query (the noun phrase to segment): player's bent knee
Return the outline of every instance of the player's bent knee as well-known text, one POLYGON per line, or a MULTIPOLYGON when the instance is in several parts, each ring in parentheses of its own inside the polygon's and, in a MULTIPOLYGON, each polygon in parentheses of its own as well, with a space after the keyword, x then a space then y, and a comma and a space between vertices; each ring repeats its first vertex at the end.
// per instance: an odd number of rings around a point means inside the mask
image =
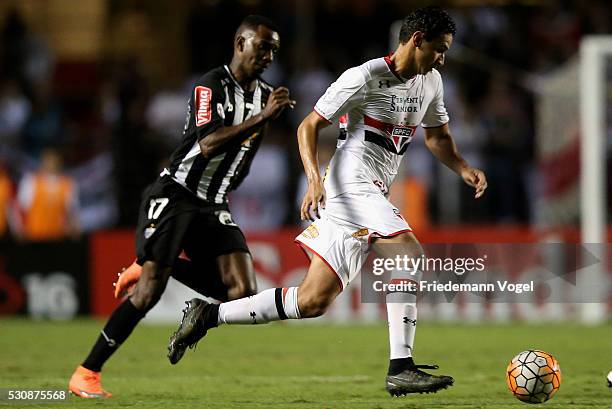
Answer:
POLYGON ((143 267, 143 273, 136 286, 134 293, 130 298, 135 307, 142 311, 146 312, 153 308, 160 299, 165 289, 170 270, 163 270, 151 265, 147 266, 143 267))
POLYGON ((301 294, 301 298, 298 294, 298 302, 301 318, 315 318, 323 315, 331 304, 332 300, 325 297, 315 295, 305 294, 307 295, 301 294))
POLYGON ((135 292, 130 298, 131 301, 137 309, 147 312, 155 306, 160 299, 163 292, 163 288, 157 288, 160 284, 151 283, 145 284, 147 285, 138 286, 135 292))

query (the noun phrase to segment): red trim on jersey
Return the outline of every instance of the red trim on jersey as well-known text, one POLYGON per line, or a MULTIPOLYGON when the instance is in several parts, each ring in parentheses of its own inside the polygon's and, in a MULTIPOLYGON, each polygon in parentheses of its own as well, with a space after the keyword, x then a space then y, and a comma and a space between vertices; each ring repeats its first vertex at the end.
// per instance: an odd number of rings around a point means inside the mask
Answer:
POLYGON ((305 249, 305 248, 312 252, 312 253, 320 258, 335 274, 337 279, 338 279, 341 291, 344 289, 344 284, 341 277, 337 272, 330 264, 330 263, 317 252, 304 243, 300 241, 297 239, 295 239, 294 242, 304 253, 309 260, 310 260, 310 258, 308 254, 305 249))
POLYGON ((373 127, 386 133, 387 135, 391 135, 394 127, 396 127, 396 124, 386 123, 373 118, 366 115, 364 115, 364 125, 373 127))
POLYGON ((327 118, 317 111, 316 107, 314 107, 313 109, 313 113, 314 112, 320 117, 326 121, 330 124, 334 123, 328 119, 327 118))
POLYGON ((372 240, 378 238, 384 239, 391 238, 403 233, 409 232, 413 232, 413 230, 411 229, 405 229, 390 234, 388 235, 383 236, 376 232, 372 233, 368 239, 368 244, 371 244, 372 240))
POLYGON ((282 295, 283 307, 285 304, 285 300, 288 289, 289 288, 282 288, 282 295))
POLYGON ((401 77, 397 71, 393 60, 391 60, 391 56, 394 54, 392 53, 387 56, 384 57, 384 60, 387 64, 390 70, 395 77, 402 82, 405 82, 405 80, 401 78, 401 77))
POLYGON ((405 136, 414 136, 417 126, 411 125, 401 125, 383 122, 374 118, 364 115, 364 125, 372 127, 384 132, 385 133, 390 136, 395 136, 393 132, 396 128, 408 129, 412 130, 410 134, 405 136))

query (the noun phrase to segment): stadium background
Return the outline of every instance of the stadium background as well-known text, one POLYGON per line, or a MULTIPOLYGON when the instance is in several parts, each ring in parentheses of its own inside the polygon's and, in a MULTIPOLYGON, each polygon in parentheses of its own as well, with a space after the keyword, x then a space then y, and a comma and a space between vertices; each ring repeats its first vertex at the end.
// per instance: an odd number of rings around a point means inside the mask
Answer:
MULTIPOLYGON (((281 50, 266 77, 272 84, 289 86, 299 106, 273 123, 244 185, 230 197, 233 216, 247 233, 261 288, 298 284, 308 264, 292 239, 300 231, 298 206, 304 186, 295 135, 296 126, 333 79, 346 68, 392 51, 398 19, 425 2, 358 0, 347 1, 215 0, 154 1, 134 0, 9 0, 0 2, 0 387, 64 389, 70 374, 89 349, 105 318, 118 303, 112 297, 112 283, 117 272, 133 260, 133 230, 141 190, 154 179, 180 137, 190 85, 201 72, 230 61, 233 31, 244 16, 253 12, 271 17, 281 31, 281 50), (27 176, 41 167, 41 156, 50 147, 63 158, 65 175, 79 187, 73 227, 54 240, 31 239, 21 223, 28 210, 19 207, 19 192, 27 176)), ((612 229, 608 223, 598 256, 606 256, 597 280, 603 314, 585 317, 580 304, 535 299, 519 303, 467 303, 459 297, 450 302, 420 302, 416 350, 419 361, 438 363, 458 380, 455 388, 434 397, 410 397, 410 401, 388 400, 381 385, 387 357, 386 325, 383 305, 361 303, 358 285, 350 286, 327 315, 307 325, 225 328, 209 338, 178 367, 170 369, 164 357, 166 338, 179 319, 183 301, 194 294, 173 281, 158 306, 146 316, 149 325, 140 326, 105 368, 105 386, 116 395, 106 407, 267 407, 442 408, 505 408, 520 404, 509 396, 503 379, 506 362, 520 350, 536 347, 555 354, 564 370, 564 384, 548 408, 612 408, 603 378, 610 369, 610 319, 612 315, 612 229)), ((478 202, 456 176, 435 162, 418 136, 408 152, 391 196, 424 243, 506 243, 498 248, 507 260, 520 260, 517 243, 543 243, 553 247, 552 266, 567 255, 556 243, 580 243, 580 151, 579 48, 585 35, 611 34, 612 14, 607 1, 456 1, 441 2, 457 20, 458 32, 443 69, 445 97, 454 136, 464 157, 487 173, 490 188, 478 202)), ((605 83, 605 171, 608 180, 604 192, 606 220, 611 220, 611 66, 609 57, 605 83)), ((510 271, 496 271, 499 276, 523 280, 543 263, 531 260, 510 271)), ((337 130, 330 127, 320 141, 323 164, 333 152, 337 130)), ((575 280, 563 283, 571 294, 575 280)), ((85 402, 73 402, 80 407, 96 406, 85 402)))
MULTIPOLYGON (((0 311, 48 315, 41 300, 31 293, 52 284, 51 278, 71 282, 76 305, 57 306, 75 312, 107 313, 114 302, 106 297, 113 274, 132 260, 132 240, 140 193, 156 176, 180 138, 190 84, 200 74, 231 59, 233 30, 248 13, 262 13, 277 22, 282 35, 282 48, 273 67, 264 76, 272 83, 289 87, 299 106, 272 124, 247 180, 231 198, 232 215, 249 235, 261 277, 274 284, 297 280, 306 264, 291 241, 298 228, 298 206, 304 187, 294 130, 326 88, 345 68, 388 53, 394 46, 390 26, 411 10, 404 2, 284 1, 82 1, 4 1, 0 7, 2 65, 0 84, 0 160, 17 193, 26 174, 37 170, 42 149, 53 146, 64 157, 65 171, 78 184, 78 232, 66 232, 72 240, 53 244, 59 263, 31 255, 48 247, 18 231, 19 203, 2 212, 6 250, 3 264, 6 283, 0 311)), ((604 1, 570 2, 529 3, 486 7, 463 2, 449 3, 459 29, 444 70, 445 98, 457 144, 469 163, 486 171, 491 186, 482 200, 472 200, 471 190, 430 155, 419 137, 410 149, 393 192, 393 199, 423 242, 532 242, 544 240, 578 241, 579 202, 578 95, 576 59, 582 35, 610 33, 610 10, 604 1)), ((322 164, 333 151, 336 131, 332 126, 322 139, 322 164)), ((64 296, 48 302, 70 304, 64 296)), ((10 198, 1 195, 3 210, 10 198)))
MULTIPOLYGON (((231 196, 231 213, 247 234, 258 274, 259 288, 298 283, 308 265, 292 239, 300 230, 298 204, 305 186, 294 133, 297 125, 332 81, 346 68, 389 53, 393 47, 392 24, 424 2, 358 0, 346 1, 258 1, 23 0, 0 2, 0 316, 0 326, 14 335, 2 336, 6 351, 14 350, 32 334, 87 328, 92 341, 98 323, 86 317, 106 317, 118 302, 112 298, 112 283, 117 272, 133 260, 133 231, 141 190, 157 176, 180 137, 191 83, 198 75, 231 59, 233 32, 245 14, 264 14, 276 22, 281 32, 281 48, 276 61, 264 76, 271 84, 288 86, 299 105, 272 124, 244 185, 231 196), (39 169, 41 153, 51 146, 63 157, 64 171, 78 186, 77 228, 54 240, 31 240, 19 229, 25 210, 19 208, 18 192, 24 176, 39 169)), ((580 160, 578 54, 583 36, 611 33, 612 15, 607 1, 500 1, 457 1, 437 2, 449 8, 459 29, 442 72, 452 131, 461 152, 472 165, 484 169, 490 182, 484 198, 474 202, 472 191, 433 159, 418 136, 409 149, 391 196, 422 241, 432 243, 580 243, 580 160)), ((535 301, 529 305, 489 307, 458 303, 422 306, 420 313, 424 323, 423 341, 447 321, 479 325, 499 321, 549 321, 563 323, 580 316, 575 305, 535 301)), ((358 284, 339 298, 329 315, 318 320, 328 325, 384 322, 381 306, 360 304, 358 284)), ((159 306, 146 317, 148 322, 178 322, 182 301, 192 294, 179 284, 172 283, 159 306)), ((607 224, 603 253, 608 255, 600 284, 607 300, 599 326, 583 333, 606 334, 612 312, 611 226, 607 224)), ((607 90, 606 175, 612 173, 609 157, 612 146, 611 66, 608 62, 607 81, 600 86, 607 90)), ((322 163, 332 154, 337 130, 331 126, 321 138, 322 163)), ((606 220, 610 220, 612 177, 607 179, 606 220)), ((502 359, 508 359, 518 351, 510 350, 502 359)))

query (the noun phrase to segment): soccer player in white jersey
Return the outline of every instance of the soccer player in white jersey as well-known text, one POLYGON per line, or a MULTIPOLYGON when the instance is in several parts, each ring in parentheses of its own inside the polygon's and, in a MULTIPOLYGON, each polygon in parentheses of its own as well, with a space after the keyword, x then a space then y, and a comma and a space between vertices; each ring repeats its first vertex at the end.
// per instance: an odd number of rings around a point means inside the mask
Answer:
MULTIPOLYGON (((193 346, 209 329, 222 324, 261 324, 276 320, 309 318, 322 315, 341 291, 356 277, 372 245, 384 256, 389 247, 400 247, 417 258, 422 251, 409 225, 387 199, 388 189, 396 175, 402 158, 419 124, 424 128, 426 145, 435 157, 463 178, 466 183, 475 189, 475 198, 481 197, 487 186, 485 173, 468 165, 459 154, 449 131, 449 119, 443 100, 443 86, 439 72, 456 30, 454 22, 444 10, 432 6, 415 11, 405 18, 400 31, 398 48, 389 56, 368 61, 343 73, 317 102, 313 112, 304 119, 298 130, 299 148, 308 181, 308 188, 301 207, 301 217, 315 222, 295 239, 312 257, 308 273, 299 287, 268 289, 254 296, 215 305, 196 299, 189 301, 181 324, 170 340, 168 356, 172 364, 181 359, 187 347, 193 346), (341 137, 325 178, 320 175, 317 157, 317 139, 319 130, 335 121, 340 120, 346 139, 341 137)), ((390 349, 390 362, 386 382, 386 391, 395 396, 418 392, 435 392, 453 384, 453 377, 431 375, 420 369, 437 369, 431 365, 415 365, 412 355, 416 323, 416 294, 395 292, 387 295, 390 349)), ((419 280, 413 273, 397 271, 391 274, 393 280, 419 280)))

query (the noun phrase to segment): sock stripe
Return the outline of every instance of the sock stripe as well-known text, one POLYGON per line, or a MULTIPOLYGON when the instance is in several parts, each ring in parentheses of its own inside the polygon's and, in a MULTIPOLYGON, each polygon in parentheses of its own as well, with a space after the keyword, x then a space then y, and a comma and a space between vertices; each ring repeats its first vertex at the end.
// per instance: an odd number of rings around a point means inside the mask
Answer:
POLYGON ((288 318, 284 310, 283 303, 283 289, 281 288, 276 288, 275 291, 275 302, 278 314, 280 320, 285 320, 288 318))

